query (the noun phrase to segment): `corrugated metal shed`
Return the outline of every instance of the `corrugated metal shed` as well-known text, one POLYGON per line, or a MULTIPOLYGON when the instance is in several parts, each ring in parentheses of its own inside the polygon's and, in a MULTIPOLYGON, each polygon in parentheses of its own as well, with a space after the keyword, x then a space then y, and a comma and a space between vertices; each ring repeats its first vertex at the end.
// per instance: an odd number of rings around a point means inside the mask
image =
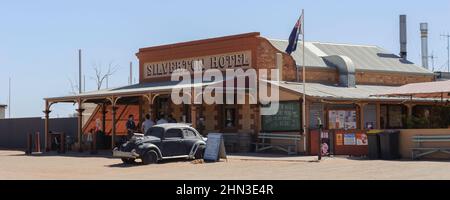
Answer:
MULTIPOLYGON (((316 42, 305 42, 305 62, 307 67, 334 67, 323 59, 324 56, 339 55, 349 57, 353 62, 355 64, 356 70, 364 70, 379 71, 392 72, 415 73, 432 75, 433 73, 409 61, 401 60, 399 56, 388 52, 381 48, 376 46, 362 45, 339 44, 316 42)), ((285 40, 275 40, 269 39, 270 43, 280 50, 284 52, 289 42, 285 40)), ((297 65, 302 66, 302 53, 301 48, 302 42, 299 42, 297 50, 291 54, 296 61, 297 65)))

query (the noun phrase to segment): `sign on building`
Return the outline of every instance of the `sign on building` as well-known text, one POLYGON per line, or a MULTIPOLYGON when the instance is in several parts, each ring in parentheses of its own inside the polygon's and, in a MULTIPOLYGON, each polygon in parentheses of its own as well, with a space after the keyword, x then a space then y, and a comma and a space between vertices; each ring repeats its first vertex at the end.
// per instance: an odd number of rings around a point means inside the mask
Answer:
POLYGON ((144 63, 144 78, 151 78, 171 76, 172 72, 178 69, 185 69, 192 73, 194 72, 194 61, 200 61, 203 66, 203 70, 212 69, 218 69, 222 71, 229 69, 235 69, 240 68, 244 69, 251 68, 251 51, 242 51, 240 52, 235 52, 223 54, 205 56, 201 57, 194 57, 172 60, 163 61, 147 63, 144 63))

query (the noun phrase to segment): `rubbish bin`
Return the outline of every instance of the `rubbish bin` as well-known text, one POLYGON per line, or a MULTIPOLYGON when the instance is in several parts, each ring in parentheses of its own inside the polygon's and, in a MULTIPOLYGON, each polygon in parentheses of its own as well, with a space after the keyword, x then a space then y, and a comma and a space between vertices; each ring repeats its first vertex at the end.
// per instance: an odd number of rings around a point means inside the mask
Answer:
POLYGON ((61 139, 62 134, 58 132, 52 132, 50 133, 51 143, 51 151, 58 151, 58 153, 61 149, 61 147, 62 137, 61 139))
POLYGON ((400 131, 396 130, 386 130, 379 134, 380 138, 380 142, 381 158, 387 160, 391 160, 400 158, 399 149, 399 139, 400 131))
POLYGON ((367 132, 368 140, 368 155, 369 159, 380 159, 381 155, 380 144, 380 138, 379 134, 383 132, 384 131, 378 130, 371 130, 367 132))

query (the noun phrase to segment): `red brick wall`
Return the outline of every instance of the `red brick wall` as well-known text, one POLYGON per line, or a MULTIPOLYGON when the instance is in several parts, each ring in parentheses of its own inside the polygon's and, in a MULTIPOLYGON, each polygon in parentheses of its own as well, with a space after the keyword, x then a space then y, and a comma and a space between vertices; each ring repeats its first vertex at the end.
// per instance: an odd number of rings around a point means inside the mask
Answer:
MULTIPOLYGON (((293 58, 284 52, 278 50, 265 38, 259 36, 259 33, 249 33, 202 40, 145 48, 142 49, 136 54, 140 62, 140 82, 167 81, 171 77, 144 79, 143 74, 143 67, 144 63, 195 57, 250 50, 252 53, 252 66, 257 69, 274 69, 276 66, 276 60, 275 59, 276 53, 282 53, 283 57, 283 80, 288 81, 295 81, 297 72, 293 58)), ((397 73, 366 71, 357 71, 356 76, 356 80, 357 84, 384 85, 401 85, 409 83, 433 81, 434 76, 401 73, 397 73)), ((307 82, 317 82, 329 84, 333 84, 338 83, 338 71, 333 68, 317 68, 309 67, 307 70, 307 82)), ((299 79, 302 79, 301 72, 299 79)))

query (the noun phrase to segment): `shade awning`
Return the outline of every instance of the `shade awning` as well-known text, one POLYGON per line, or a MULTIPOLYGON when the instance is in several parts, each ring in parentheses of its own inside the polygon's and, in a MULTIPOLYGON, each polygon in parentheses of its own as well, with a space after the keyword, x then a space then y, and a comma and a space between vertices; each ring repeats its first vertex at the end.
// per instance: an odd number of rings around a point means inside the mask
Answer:
POLYGON ((137 84, 121 87, 101 90, 97 91, 87 92, 79 94, 66 96, 45 98, 44 100, 52 102, 72 102, 78 99, 99 99, 114 96, 118 97, 123 96, 136 96, 145 94, 153 92, 169 92, 175 88, 180 89, 184 89, 200 87, 208 86, 211 87, 218 87, 228 80, 206 81, 198 81, 198 82, 194 80, 192 83, 184 83, 181 81, 169 81, 161 82, 143 83, 137 84))
POLYGON ((404 96, 420 98, 450 98, 450 80, 447 81, 426 82, 420 83, 416 83, 408 84, 398 87, 393 88, 385 92, 379 92, 373 96, 404 96))
MULTIPOLYGON (((306 96, 312 97, 325 100, 346 101, 408 101, 412 99, 410 97, 398 96, 376 96, 375 94, 383 93, 397 88, 399 87, 393 86, 367 85, 356 85, 356 87, 343 87, 335 85, 329 85, 318 83, 305 83, 305 86, 302 82, 270 81, 265 80, 271 84, 279 86, 280 88, 284 88, 302 95, 304 90, 306 96)), ((437 100, 436 98, 413 98, 414 101, 433 102, 437 100)))

